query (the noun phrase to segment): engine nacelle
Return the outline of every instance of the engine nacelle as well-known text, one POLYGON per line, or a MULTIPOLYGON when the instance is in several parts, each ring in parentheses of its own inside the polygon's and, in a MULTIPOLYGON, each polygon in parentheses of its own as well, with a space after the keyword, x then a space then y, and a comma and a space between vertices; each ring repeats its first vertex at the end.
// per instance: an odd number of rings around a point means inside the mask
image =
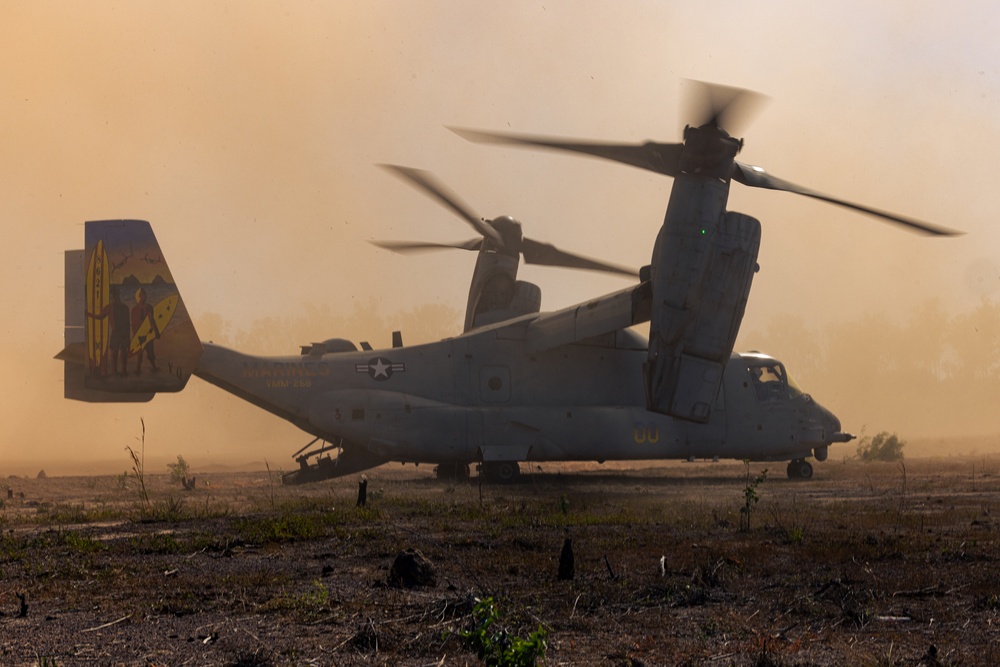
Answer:
POLYGON ((656 243, 664 245, 662 254, 653 253, 659 264, 652 276, 652 309, 648 360, 644 366, 648 410, 705 424, 722 382, 723 372, 732 352, 745 308, 757 262, 760 239, 760 224, 756 219, 739 213, 727 212, 711 234, 702 229, 686 234, 661 234, 656 243))

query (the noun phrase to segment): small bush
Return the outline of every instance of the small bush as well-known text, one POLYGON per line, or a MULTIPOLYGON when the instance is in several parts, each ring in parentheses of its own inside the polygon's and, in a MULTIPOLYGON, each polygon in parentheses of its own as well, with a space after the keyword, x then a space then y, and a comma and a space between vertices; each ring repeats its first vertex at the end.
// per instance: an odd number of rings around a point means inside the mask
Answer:
POLYGON ((857 448, 857 454, 859 459, 866 462, 875 461, 901 461, 903 457, 903 449, 905 445, 905 441, 899 439, 897 435, 883 431, 874 436, 866 436, 862 438, 857 448))
POLYGON ((740 508, 741 517, 740 518, 741 530, 750 530, 750 524, 751 514, 760 498, 757 488, 765 479, 768 471, 766 468, 759 474, 755 478, 751 479, 750 466, 749 460, 744 460, 744 464, 746 469, 746 483, 743 491, 744 499, 744 506, 740 508))
POLYGON ((477 601, 472 613, 471 628, 460 633, 468 648, 474 651, 487 667, 534 667, 540 659, 544 661, 547 644, 547 631, 541 625, 525 639, 509 633, 500 623, 500 616, 493 598, 489 597, 477 601))
POLYGON ((186 481, 189 473, 189 465, 182 455, 177 455, 177 463, 166 464, 170 471, 170 478, 172 483, 182 483, 186 481))

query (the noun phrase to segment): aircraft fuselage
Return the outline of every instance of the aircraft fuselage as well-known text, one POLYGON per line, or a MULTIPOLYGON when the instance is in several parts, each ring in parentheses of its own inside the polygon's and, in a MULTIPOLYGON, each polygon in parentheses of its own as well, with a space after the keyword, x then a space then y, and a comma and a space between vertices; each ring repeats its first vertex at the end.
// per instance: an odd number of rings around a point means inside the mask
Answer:
POLYGON ((783 378, 776 378, 766 397, 751 378, 750 365, 783 368, 775 359, 761 355, 732 355, 708 423, 702 424, 672 418, 646 409, 644 390, 638 379, 647 352, 646 341, 630 330, 540 351, 531 351, 524 335, 528 327, 509 322, 434 343, 372 351, 354 351, 287 357, 255 357, 208 344, 194 374, 290 421, 311 434, 333 442, 339 439, 380 459, 406 462, 541 461, 718 458, 763 460, 825 458, 826 446, 841 439, 839 420, 783 378))

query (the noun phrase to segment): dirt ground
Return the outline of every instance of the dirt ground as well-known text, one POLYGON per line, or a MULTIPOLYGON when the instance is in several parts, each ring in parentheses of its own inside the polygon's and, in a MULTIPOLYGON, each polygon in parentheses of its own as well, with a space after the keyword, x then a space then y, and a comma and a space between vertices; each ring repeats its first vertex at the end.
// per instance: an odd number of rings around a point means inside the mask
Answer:
POLYGON ((988 665, 1000 663, 1000 456, 985 455, 874 464, 833 460, 818 464, 811 482, 786 480, 784 463, 651 463, 534 466, 510 487, 440 482, 428 467, 388 466, 369 472, 367 506, 356 507, 359 476, 296 487, 282 487, 275 472, 197 474, 195 490, 185 490, 166 475, 137 475, 0 479, 0 665, 484 665, 463 633, 483 629, 477 601, 490 596, 497 618, 488 631, 515 648, 541 627, 547 638, 544 665, 988 665), (434 585, 397 587, 388 585, 390 567, 400 551, 418 549, 433 565, 434 585), (573 579, 558 579, 560 556, 567 538, 573 542, 573 579))

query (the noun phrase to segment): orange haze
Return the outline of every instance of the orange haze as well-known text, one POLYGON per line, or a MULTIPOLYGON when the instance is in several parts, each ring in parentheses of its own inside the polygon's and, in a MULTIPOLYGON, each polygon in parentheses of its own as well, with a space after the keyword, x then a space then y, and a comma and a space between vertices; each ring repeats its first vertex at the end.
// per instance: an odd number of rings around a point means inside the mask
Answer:
MULTIPOLYGON (((307 435, 195 379, 184 392, 141 405, 89 406, 63 400, 61 365, 51 358, 62 347, 62 250, 83 246, 83 220, 134 217, 151 221, 201 335, 277 353, 295 352, 299 343, 343 334, 388 345, 391 326, 402 326, 406 342, 458 330, 473 254, 399 257, 366 243, 373 239, 463 240, 470 230, 443 209, 374 166, 385 161, 432 170, 484 216, 514 214, 534 237, 618 264, 646 264, 671 182, 631 168, 587 159, 472 145, 444 129, 451 125, 629 141, 678 139, 685 120, 678 114, 685 77, 741 86, 769 95, 770 103, 741 131, 747 142, 741 159, 813 188, 967 231, 960 239, 928 239, 814 201, 734 186, 730 206, 763 220, 763 246, 740 345, 761 347, 788 362, 793 375, 854 430, 897 430, 905 438, 1000 434, 994 370, 960 383, 975 358, 992 370, 998 328, 971 314, 1000 298, 1000 227, 994 222, 995 148, 1000 147, 1000 8, 987 1, 951 6, 902 2, 798 3, 543 2, 471 3, 459 0, 346 2, 210 3, 46 2, 11 0, 0 4, 0 216, 7 239, 0 275, 8 286, 2 335, 4 398, 0 403, 0 473, 119 472, 130 465, 123 447, 135 444, 145 420, 147 457, 156 468, 182 454, 194 468, 221 465, 288 467, 307 435), (911 358, 929 359, 930 376, 911 369, 911 358), (880 349, 896 360, 881 364, 880 349)), ((541 285, 547 310, 626 286, 618 278, 527 267, 521 276, 541 285)))

